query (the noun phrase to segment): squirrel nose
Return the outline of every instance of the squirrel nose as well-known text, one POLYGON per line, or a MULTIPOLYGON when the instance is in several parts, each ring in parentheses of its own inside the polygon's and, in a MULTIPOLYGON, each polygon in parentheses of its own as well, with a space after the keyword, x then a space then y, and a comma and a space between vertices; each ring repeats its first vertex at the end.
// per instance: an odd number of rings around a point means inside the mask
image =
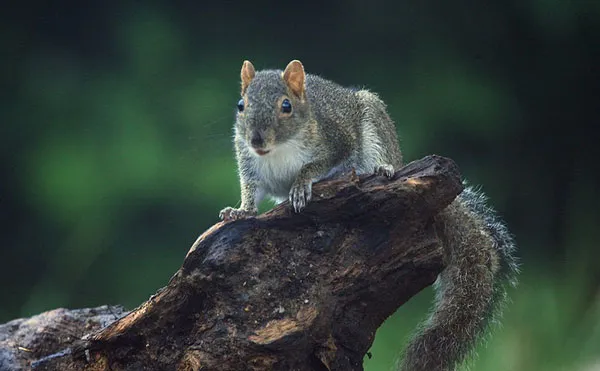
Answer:
POLYGON ((263 146, 264 142, 263 138, 260 134, 260 133, 255 132, 252 136, 251 141, 250 141, 252 146, 256 148, 259 148, 263 146))

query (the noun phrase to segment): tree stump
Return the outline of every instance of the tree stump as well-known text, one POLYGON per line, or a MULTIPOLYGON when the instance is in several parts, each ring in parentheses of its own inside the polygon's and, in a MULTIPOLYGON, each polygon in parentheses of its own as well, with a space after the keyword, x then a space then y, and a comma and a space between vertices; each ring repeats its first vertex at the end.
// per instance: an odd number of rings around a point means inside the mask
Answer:
POLYGON ((414 295, 432 283, 444 267, 442 249, 433 224, 435 215, 449 205, 462 190, 460 175, 454 161, 438 156, 428 156, 397 171, 392 179, 372 175, 358 177, 353 174, 313 185, 313 199, 300 214, 293 214, 287 202, 255 218, 216 224, 199 237, 189 251, 182 265, 166 286, 137 308, 128 313, 117 307, 71 310, 59 309, 26 319, 15 320, 0 326, 0 370, 7 370, 201 370, 362 370, 363 358, 373 341, 376 330, 388 316, 414 295))

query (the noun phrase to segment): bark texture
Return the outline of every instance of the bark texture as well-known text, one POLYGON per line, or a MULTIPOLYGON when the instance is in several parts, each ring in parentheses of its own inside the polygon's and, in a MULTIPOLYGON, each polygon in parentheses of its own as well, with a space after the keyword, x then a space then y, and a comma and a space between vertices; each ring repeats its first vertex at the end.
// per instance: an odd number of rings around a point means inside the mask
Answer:
POLYGON ((372 343, 376 330, 386 318, 415 294, 432 283, 444 267, 441 246, 433 226, 433 217, 447 206, 463 189, 455 162, 439 156, 428 156, 399 170, 391 180, 384 177, 350 175, 338 179, 321 182, 313 186, 313 199, 301 214, 292 214, 286 202, 255 218, 214 225, 197 239, 168 285, 130 313, 116 307, 73 310, 58 309, 27 319, 15 320, 0 326, 0 370, 36 369, 43 370, 362 370, 363 358, 372 343))

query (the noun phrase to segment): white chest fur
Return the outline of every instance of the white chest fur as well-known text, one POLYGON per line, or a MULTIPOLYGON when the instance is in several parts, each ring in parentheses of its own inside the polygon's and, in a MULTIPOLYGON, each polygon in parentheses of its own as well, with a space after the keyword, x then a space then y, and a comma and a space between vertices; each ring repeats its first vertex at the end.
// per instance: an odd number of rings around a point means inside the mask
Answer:
POLYGON ((312 153, 297 140, 291 140, 278 146, 265 156, 256 156, 254 163, 256 173, 259 179, 259 188, 268 195, 276 199, 287 199, 290 189, 302 166, 311 161, 312 157, 312 153))

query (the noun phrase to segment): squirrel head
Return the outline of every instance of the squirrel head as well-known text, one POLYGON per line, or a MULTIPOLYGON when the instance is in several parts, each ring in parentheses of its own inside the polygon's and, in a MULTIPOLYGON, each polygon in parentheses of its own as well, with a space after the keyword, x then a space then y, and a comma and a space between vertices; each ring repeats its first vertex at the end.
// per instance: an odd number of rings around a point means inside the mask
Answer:
POLYGON ((276 151, 278 146, 296 138, 307 127, 310 120, 310 109, 306 96, 306 75, 302 63, 296 59, 289 63, 284 71, 270 70, 256 72, 251 62, 244 60, 241 71, 241 98, 238 104, 238 110, 236 122, 236 134, 244 140, 250 150, 258 156, 266 156, 272 151, 276 151))

